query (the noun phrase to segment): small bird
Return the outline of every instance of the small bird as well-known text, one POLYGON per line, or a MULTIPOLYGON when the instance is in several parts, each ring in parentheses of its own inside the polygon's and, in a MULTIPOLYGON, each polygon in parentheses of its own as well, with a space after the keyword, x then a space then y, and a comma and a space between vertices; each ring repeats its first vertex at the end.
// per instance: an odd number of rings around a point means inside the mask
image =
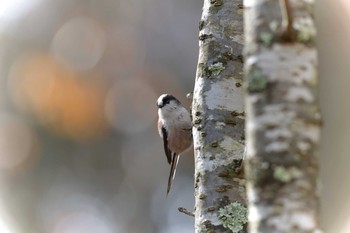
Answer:
POLYGON ((181 105, 180 101, 173 96, 169 94, 163 94, 158 98, 157 103, 159 120, 158 121, 158 131, 160 136, 163 140, 165 154, 168 162, 171 166, 168 180, 167 195, 168 195, 171 188, 174 177, 175 177, 176 169, 179 159, 180 154, 189 149, 192 145, 192 125, 190 113, 181 105))

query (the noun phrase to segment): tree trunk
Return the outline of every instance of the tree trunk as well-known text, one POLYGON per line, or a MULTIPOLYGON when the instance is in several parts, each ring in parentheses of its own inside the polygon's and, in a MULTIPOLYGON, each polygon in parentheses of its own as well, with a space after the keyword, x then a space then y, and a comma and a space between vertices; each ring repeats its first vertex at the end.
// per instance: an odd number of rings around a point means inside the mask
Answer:
POLYGON ((289 0, 274 0, 270 1, 246 0, 245 5, 246 58, 245 67, 247 94, 246 98, 247 112, 247 146, 246 171, 249 214, 249 232, 254 233, 313 233, 320 232, 318 215, 319 203, 319 197, 317 184, 318 172, 318 149, 321 119, 318 106, 317 89, 318 85, 317 66, 317 52, 314 44, 315 30, 312 14, 313 1, 289 0))
POLYGON ((195 156, 195 225, 196 233, 221 232, 246 232, 247 211, 245 197, 245 184, 239 169, 244 150, 244 112, 242 80, 243 76, 242 48, 244 43, 243 34, 243 9, 241 0, 204 0, 203 14, 200 23, 200 49, 192 107, 194 127, 193 131, 195 156))

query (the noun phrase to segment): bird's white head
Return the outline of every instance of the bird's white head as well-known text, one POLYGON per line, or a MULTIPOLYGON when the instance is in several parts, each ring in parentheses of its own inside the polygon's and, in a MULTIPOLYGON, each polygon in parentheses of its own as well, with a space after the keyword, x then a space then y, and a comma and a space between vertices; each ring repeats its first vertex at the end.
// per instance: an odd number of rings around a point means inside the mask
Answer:
POLYGON ((173 95, 167 94, 163 94, 158 98, 157 103, 157 104, 159 115, 165 117, 178 109, 181 105, 180 101, 176 99, 173 95))

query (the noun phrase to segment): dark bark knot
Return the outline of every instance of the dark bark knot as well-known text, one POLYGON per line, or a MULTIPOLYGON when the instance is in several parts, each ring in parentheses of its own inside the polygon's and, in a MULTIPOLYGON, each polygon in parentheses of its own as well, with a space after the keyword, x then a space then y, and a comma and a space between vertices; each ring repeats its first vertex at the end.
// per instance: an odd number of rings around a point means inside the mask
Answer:
POLYGON ((210 0, 210 3, 216 7, 221 6, 223 5, 223 1, 221 0, 210 0))
POLYGON ((204 41, 209 38, 210 38, 214 37, 210 34, 202 34, 199 36, 199 40, 204 41))

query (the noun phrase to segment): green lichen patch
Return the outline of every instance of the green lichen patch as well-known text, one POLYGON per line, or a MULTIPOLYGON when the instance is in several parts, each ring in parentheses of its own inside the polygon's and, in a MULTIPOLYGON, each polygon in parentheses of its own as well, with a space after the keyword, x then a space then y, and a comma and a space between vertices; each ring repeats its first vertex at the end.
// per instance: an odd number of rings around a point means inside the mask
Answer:
POLYGON ((279 22, 275 20, 274 20, 269 23, 269 27, 271 31, 276 32, 277 29, 279 25, 279 22))
POLYGON ((277 166, 274 170, 274 178, 280 181, 285 183, 289 182, 292 178, 292 176, 290 172, 285 167, 281 166, 277 166))
POLYGON ((224 207, 219 209, 218 214, 218 218, 220 222, 225 228, 230 229, 233 233, 237 233, 242 230, 244 226, 247 222, 248 221, 247 216, 247 208, 237 202, 234 202, 229 204, 224 207))
POLYGON ((293 27, 295 31, 296 29, 297 35, 297 41, 303 43, 307 43, 312 42, 316 34, 315 28, 312 21, 310 19, 304 18, 306 19, 300 19, 293 22, 293 27))
POLYGON ((252 68, 248 74, 248 91, 253 92, 261 91, 266 88, 268 82, 267 77, 267 76, 263 74, 263 72, 260 68, 256 67, 252 67, 252 68))
POLYGON ((259 38, 260 36, 260 39, 264 44, 266 46, 272 45, 271 44, 273 38, 273 34, 270 32, 261 32, 259 38))
POLYGON ((216 76, 220 74, 223 69, 224 71, 225 67, 224 68, 223 63, 220 62, 216 62, 218 63, 215 63, 209 66, 208 69, 211 73, 212 75, 216 76))
POLYGON ((197 77, 202 77, 200 78, 208 76, 207 68, 205 64, 203 63, 199 63, 197 69, 197 77))
POLYGON ((289 167, 287 168, 283 166, 277 166, 274 168, 274 172, 273 174, 275 179, 280 181, 284 183, 290 182, 292 179, 301 177, 303 175, 297 167, 289 167))

